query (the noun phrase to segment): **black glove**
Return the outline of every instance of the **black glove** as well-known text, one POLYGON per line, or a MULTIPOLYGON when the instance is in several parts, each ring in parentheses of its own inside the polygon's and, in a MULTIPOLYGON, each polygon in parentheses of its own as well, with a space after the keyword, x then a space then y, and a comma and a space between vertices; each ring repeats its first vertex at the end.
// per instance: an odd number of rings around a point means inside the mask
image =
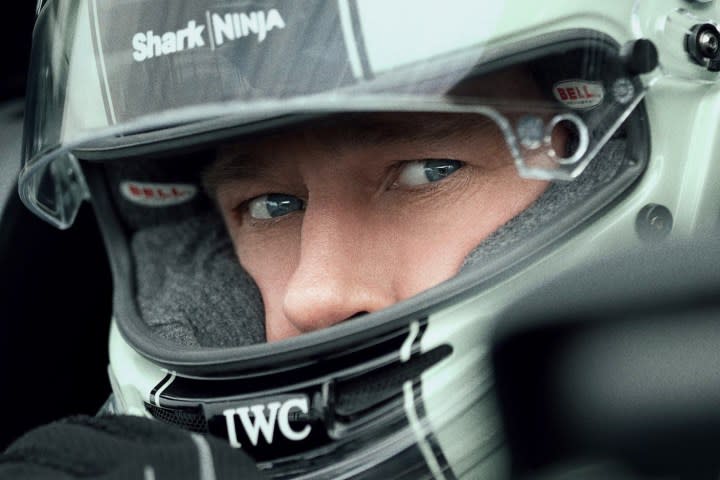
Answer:
POLYGON ((232 448, 225 442, 217 438, 192 433, 145 418, 122 416, 88 417, 80 416, 66 419, 41 427, 26 434, 9 447, 0 457, 0 479, 24 480, 29 479, 87 479, 124 480, 128 479, 153 480, 195 479, 199 480, 236 479, 263 479, 267 477, 259 472, 252 460, 241 451, 232 448))

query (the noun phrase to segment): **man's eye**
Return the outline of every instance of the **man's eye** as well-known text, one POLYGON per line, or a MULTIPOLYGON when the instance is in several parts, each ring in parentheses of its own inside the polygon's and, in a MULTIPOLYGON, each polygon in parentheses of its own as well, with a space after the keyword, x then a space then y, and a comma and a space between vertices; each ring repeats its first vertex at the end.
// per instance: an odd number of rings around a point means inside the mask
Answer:
POLYGON ((460 161, 447 159, 435 159, 431 160, 422 160, 410 162, 404 165, 400 174, 397 179, 398 186, 406 186, 411 187, 439 181, 450 175, 461 168, 464 164, 460 161))
POLYGON ((248 210, 251 217, 255 219, 270 219, 280 217, 305 208, 304 201, 292 195, 280 194, 267 194, 251 199, 248 203, 248 210))

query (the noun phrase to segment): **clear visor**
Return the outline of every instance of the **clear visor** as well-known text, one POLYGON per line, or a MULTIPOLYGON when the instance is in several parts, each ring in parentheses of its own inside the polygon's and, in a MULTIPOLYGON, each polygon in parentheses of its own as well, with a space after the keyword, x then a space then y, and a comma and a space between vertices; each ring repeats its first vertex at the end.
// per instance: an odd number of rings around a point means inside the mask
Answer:
POLYGON ((165 0, 56 0, 44 5, 34 35, 20 191, 22 199, 36 213, 59 228, 68 228, 88 193, 77 159, 103 160, 221 141, 257 129, 279 118, 339 112, 439 112, 480 116, 496 125, 505 149, 522 177, 547 180, 572 180, 580 174, 646 94, 642 81, 629 72, 616 44, 596 31, 567 30, 537 39, 526 34, 543 30, 540 25, 521 25, 515 8, 500 1, 456 1, 443 9, 418 8, 415 3, 362 1, 230 1, 204 0, 182 3, 165 0), (405 7, 418 15, 408 16, 405 7))

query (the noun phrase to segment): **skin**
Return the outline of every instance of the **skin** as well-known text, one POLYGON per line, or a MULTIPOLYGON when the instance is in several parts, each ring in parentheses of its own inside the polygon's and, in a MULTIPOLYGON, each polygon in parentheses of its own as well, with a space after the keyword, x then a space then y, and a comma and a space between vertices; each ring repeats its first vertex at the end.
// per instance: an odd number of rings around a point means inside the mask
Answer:
POLYGON ((256 282, 264 300, 267 341, 275 341, 334 325, 362 312, 373 312, 413 296, 456 275, 466 257, 483 239, 531 204, 548 187, 546 182, 519 178, 503 138, 495 125, 483 119, 444 114, 378 114, 334 118, 326 122, 222 147, 205 178, 231 235, 239 261, 256 282), (273 219, 253 218, 252 205, 266 206, 261 195, 281 193, 302 199, 304 208, 273 219), (443 179, 427 182, 422 169, 429 158, 461 167, 443 179))

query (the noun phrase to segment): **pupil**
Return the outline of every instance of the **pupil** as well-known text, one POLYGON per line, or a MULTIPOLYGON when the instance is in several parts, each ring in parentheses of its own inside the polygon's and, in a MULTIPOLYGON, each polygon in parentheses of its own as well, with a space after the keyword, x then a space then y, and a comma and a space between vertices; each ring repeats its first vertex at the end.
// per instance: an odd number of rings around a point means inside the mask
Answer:
POLYGON ((453 173, 461 167, 462 163, 456 160, 429 160, 425 162, 424 171, 426 178, 431 182, 439 181, 453 173))
POLYGON ((266 205, 269 215, 274 218, 285 215, 302 208, 302 204, 301 200, 295 197, 281 194, 268 194, 266 201, 266 205))

